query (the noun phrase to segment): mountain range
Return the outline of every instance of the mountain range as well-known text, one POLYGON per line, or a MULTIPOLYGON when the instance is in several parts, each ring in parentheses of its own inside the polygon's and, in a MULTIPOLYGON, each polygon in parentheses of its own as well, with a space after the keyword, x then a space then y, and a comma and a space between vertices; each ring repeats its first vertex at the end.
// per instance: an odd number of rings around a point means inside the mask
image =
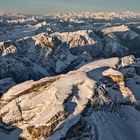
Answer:
POLYGON ((94 13, 87 12, 83 13, 67 13, 39 15, 24 15, 16 13, 7 13, 0 10, 0 119, 0 139, 5 140, 94 140, 139 140, 140 136, 139 132, 140 126, 140 41, 140 14, 131 12, 118 13, 112 12, 108 13, 104 12, 94 13))

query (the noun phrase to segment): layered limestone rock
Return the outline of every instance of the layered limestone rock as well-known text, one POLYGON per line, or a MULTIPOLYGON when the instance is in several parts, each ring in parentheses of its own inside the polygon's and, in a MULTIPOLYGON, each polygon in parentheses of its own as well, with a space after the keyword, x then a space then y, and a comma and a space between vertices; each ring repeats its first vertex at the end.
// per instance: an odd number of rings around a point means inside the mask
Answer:
MULTIPOLYGON (((92 96, 93 91, 95 82, 87 78, 83 72, 77 73, 72 73, 66 76, 58 77, 59 78, 43 79, 36 83, 30 82, 26 82, 10 89, 1 99, 0 109, 0 113, 2 117, 4 122, 14 124, 23 129, 24 130, 22 136, 27 139, 41 139, 50 136, 53 132, 56 127, 65 120, 65 124, 74 117, 81 113, 88 101, 92 96), (69 79, 68 83, 65 82, 69 79), (82 74, 82 79, 80 78, 82 74)), ((73 123, 67 124, 68 129, 73 123)))
MULTIPOLYGON (((36 82, 30 81, 17 85, 11 88, 8 92, 4 94, 0 100, 0 114, 4 122, 7 123, 14 124, 19 127, 23 129, 22 137, 26 139, 43 139, 53 134, 57 130, 55 134, 57 134, 58 139, 64 137, 66 133, 69 129, 73 125, 79 120, 82 113, 86 108, 89 102, 95 94, 95 92, 97 85, 96 81, 87 76, 86 71, 94 70, 94 69, 106 66, 114 67, 119 60, 116 58, 112 59, 108 59, 106 63, 100 60, 98 66, 98 62, 93 62, 85 66, 81 70, 71 72, 65 75, 61 75, 56 77, 48 78, 40 79, 42 80, 36 82), (62 132, 60 134, 59 128, 62 132)), ((99 102, 98 103, 94 103, 96 107, 99 102)))
MULTIPOLYGON (((84 66, 77 70, 61 75, 53 77, 48 78, 44 78, 38 81, 27 81, 21 84, 16 85, 11 88, 1 97, 0 102, 0 115, 5 123, 14 125, 18 128, 22 129, 21 139, 31 140, 42 140, 46 139, 50 140, 69 139, 103 139, 105 136, 105 139, 114 139, 116 136, 119 140, 119 136, 123 137, 125 139, 131 140, 134 135, 136 140, 139 138, 139 134, 137 131, 138 126, 136 125, 133 126, 129 124, 130 120, 135 124, 136 123, 135 116, 140 117, 138 111, 134 110, 133 103, 139 98, 134 98, 134 93, 130 91, 127 86, 125 86, 124 78, 121 72, 114 69, 118 66, 121 59, 115 58, 109 58, 111 59, 100 60, 92 62, 84 66), (115 91, 116 94, 123 95, 123 100, 119 99, 115 100, 108 94, 114 94, 111 90, 107 90, 106 86, 107 86, 104 76, 111 77, 119 86, 120 91, 115 91), (122 101, 128 97, 133 104, 125 104, 126 103, 122 101), (129 118, 128 112, 136 115, 129 118), (132 134, 127 137, 126 133, 131 132, 132 134), (110 128, 111 134, 107 130, 108 126, 110 128), (124 104, 129 108, 124 109, 124 104), (104 135, 103 131, 109 134, 108 135, 104 135), (129 126, 131 130, 126 130, 129 126), (127 118, 125 122, 124 120, 125 116, 127 118), (115 135, 116 131, 119 135, 115 135), (113 124, 120 124, 119 126, 113 124), (131 126, 133 129, 132 131, 131 126)), ((111 81, 110 84, 114 84, 111 81)), ((20 133, 15 133, 18 135, 20 133)))

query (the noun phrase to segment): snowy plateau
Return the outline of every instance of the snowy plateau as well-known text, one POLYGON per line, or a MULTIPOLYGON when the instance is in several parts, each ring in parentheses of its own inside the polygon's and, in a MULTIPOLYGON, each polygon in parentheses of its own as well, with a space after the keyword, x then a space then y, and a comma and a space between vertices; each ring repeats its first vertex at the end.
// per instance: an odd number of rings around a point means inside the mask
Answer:
POLYGON ((87 12, 83 13, 69 13, 38 15, 31 16, 14 13, 7 13, 0 10, 0 140, 140 140, 140 51, 140 14, 131 12, 116 13, 112 12, 108 13, 104 12, 94 13, 87 12))

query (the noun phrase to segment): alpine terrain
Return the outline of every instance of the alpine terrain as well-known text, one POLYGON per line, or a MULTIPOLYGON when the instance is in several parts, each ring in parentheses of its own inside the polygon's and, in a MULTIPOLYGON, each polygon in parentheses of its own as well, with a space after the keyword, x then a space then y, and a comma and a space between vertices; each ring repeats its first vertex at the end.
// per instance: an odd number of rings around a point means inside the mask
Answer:
POLYGON ((131 12, 116 13, 112 12, 108 13, 104 12, 94 13, 87 12, 81 13, 69 13, 38 15, 31 16, 14 13, 7 13, 0 10, 0 140, 140 140, 140 51, 140 14, 131 12))

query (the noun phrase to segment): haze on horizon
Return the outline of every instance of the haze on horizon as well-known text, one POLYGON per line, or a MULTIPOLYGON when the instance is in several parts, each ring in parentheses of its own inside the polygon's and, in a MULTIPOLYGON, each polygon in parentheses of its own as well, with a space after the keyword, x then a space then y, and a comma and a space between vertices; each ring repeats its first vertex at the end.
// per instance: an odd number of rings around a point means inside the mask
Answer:
POLYGON ((140 0, 23 0, 0 0, 0 9, 2 9, 8 12, 15 11, 20 13, 31 14, 41 14, 52 13, 71 12, 87 12, 85 11, 93 12, 97 12, 101 11, 110 12, 110 11, 121 12, 127 11, 140 12, 140 7, 139 9, 140 4, 140 0))

